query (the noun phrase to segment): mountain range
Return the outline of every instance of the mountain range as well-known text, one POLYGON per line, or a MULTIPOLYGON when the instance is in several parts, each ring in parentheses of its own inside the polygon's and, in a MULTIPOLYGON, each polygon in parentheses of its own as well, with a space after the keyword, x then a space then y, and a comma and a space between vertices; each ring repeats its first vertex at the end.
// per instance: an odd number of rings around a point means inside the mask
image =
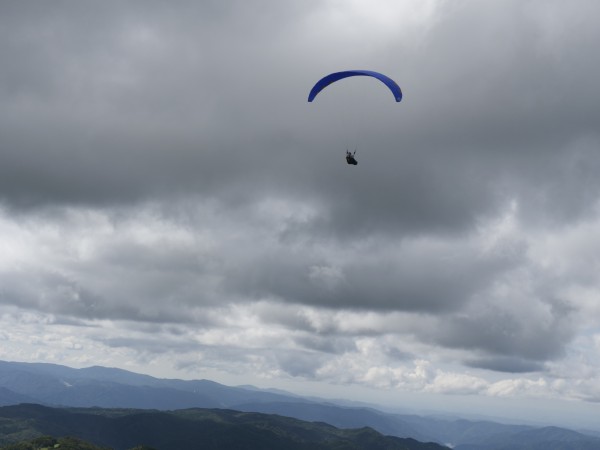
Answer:
POLYGON ((375 408, 345 406, 328 401, 303 397, 280 391, 264 390, 252 387, 231 387, 207 380, 192 380, 160 379, 119 369, 100 367, 77 369, 51 364, 0 361, 0 406, 33 403, 56 407, 151 409, 165 411, 195 408, 232 410, 290 417, 311 422, 322 422, 342 429, 371 428, 384 435, 415 439, 422 442, 434 442, 461 450, 535 450, 539 449, 568 450, 600 450, 600 438, 559 427, 538 427, 502 424, 489 421, 472 421, 460 419, 445 419, 423 416, 385 413, 375 408))
POLYGON ((370 428, 350 429, 341 429, 322 423, 311 423, 281 416, 241 412, 223 409, 191 409, 172 411, 108 409, 54 408, 38 405, 23 404, 15 406, 0 407, 0 443, 18 440, 24 436, 46 435, 55 436, 69 435, 92 443, 97 446, 120 450, 124 450, 143 445, 162 450, 194 450, 198 449, 213 450, 270 450, 274 449, 311 450, 444 450, 442 446, 432 443, 421 443, 412 439, 384 436, 370 428))

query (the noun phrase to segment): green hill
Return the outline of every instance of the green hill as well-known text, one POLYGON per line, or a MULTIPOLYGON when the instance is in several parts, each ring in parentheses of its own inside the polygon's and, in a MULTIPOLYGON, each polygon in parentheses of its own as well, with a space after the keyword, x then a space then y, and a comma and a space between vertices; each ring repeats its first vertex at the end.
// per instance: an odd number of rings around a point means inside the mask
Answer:
MULTIPOLYGON (((307 422, 282 416, 217 409, 192 409, 171 411, 135 410, 88 408, 51 408, 30 403, 0 408, 0 445, 7 445, 42 436, 72 436, 103 448, 125 450, 144 445, 159 450, 184 450, 188 449, 217 450, 271 450, 275 449, 302 450, 439 450, 446 448, 433 443, 421 443, 412 439, 385 436, 368 427, 357 429, 340 429, 323 423, 307 422)), ((11 447, 27 449, 33 447, 11 447)))
POLYGON ((43 436, 38 438, 9 445, 1 448, 4 450, 108 450, 105 448, 99 447, 79 439, 71 437, 56 438, 49 436, 43 436))

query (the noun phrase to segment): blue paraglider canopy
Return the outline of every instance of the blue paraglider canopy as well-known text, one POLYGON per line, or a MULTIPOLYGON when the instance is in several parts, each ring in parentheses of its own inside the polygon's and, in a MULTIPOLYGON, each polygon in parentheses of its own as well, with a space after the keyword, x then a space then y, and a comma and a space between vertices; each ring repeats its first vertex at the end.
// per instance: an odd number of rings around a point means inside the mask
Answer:
POLYGON ((312 102, 314 99, 324 88, 337 81, 344 78, 356 76, 369 76, 378 79, 388 87, 394 96, 396 102, 400 102, 402 98, 402 93, 400 88, 396 82, 387 76, 377 72, 365 70, 353 70, 349 71, 345 71, 332 73, 322 78, 314 85, 309 94, 308 102, 312 102))

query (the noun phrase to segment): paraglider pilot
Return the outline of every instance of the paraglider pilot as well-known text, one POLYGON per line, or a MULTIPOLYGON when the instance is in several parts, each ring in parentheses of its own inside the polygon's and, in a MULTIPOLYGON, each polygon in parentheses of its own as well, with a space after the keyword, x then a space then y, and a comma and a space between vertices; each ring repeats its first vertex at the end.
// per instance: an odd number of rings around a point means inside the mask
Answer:
POLYGON ((351 152, 347 150, 346 153, 346 158, 347 164, 356 165, 358 164, 355 158, 356 149, 353 154, 351 152))

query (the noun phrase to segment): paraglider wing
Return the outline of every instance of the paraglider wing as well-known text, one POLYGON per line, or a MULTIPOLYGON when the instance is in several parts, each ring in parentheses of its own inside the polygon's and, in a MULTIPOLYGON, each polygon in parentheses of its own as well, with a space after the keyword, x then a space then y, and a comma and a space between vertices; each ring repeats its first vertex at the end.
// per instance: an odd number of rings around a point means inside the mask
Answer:
POLYGON ((395 97, 396 102, 400 102, 402 98, 402 93, 400 88, 396 82, 387 76, 377 72, 365 70, 353 70, 349 71, 336 72, 328 75, 319 80, 313 87, 309 93, 308 102, 312 102, 319 92, 321 92, 324 88, 337 81, 344 78, 356 76, 368 76, 373 77, 379 80, 387 86, 395 97))

